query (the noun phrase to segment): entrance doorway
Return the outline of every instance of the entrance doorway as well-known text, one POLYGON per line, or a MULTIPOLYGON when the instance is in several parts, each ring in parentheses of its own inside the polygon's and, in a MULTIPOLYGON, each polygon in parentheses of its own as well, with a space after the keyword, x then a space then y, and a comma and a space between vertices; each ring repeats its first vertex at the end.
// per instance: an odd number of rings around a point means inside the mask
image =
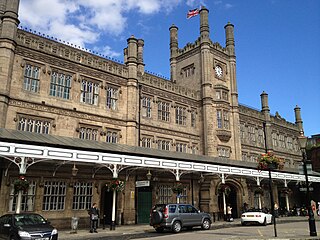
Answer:
POLYGON ((152 191, 150 187, 140 187, 135 189, 137 189, 137 200, 136 198, 137 204, 137 223, 149 223, 150 209, 151 211, 152 205, 152 191))
MULTIPOLYGON (((238 218, 238 209, 237 192, 237 188, 232 185, 230 185, 228 184, 231 190, 229 194, 225 196, 226 204, 227 206, 229 203, 232 208, 232 218, 238 218)), ((223 219, 224 215, 223 197, 222 194, 218 196, 218 201, 219 211, 218 220, 219 220, 223 219)))
POLYGON ((231 205, 230 206, 232 207, 232 216, 233 218, 237 218, 239 217, 238 214, 237 197, 237 192, 235 187, 231 185, 230 186, 231 190, 230 194, 226 197, 226 203, 231 205))
POLYGON ((101 197, 102 197, 101 202, 101 206, 103 213, 103 220, 104 225, 110 225, 112 220, 112 214, 113 196, 113 191, 109 191, 107 187, 105 185, 102 189, 102 193, 103 193, 101 197))

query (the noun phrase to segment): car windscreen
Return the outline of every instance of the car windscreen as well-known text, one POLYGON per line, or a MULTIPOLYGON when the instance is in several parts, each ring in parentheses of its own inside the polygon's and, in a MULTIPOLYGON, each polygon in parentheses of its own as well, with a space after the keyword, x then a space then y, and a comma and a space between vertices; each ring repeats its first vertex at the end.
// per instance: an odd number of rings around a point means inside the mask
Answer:
POLYGON ((46 220, 42 217, 40 215, 34 214, 30 214, 26 215, 15 215, 14 219, 15 225, 19 226, 34 225, 45 224, 46 222, 46 220))

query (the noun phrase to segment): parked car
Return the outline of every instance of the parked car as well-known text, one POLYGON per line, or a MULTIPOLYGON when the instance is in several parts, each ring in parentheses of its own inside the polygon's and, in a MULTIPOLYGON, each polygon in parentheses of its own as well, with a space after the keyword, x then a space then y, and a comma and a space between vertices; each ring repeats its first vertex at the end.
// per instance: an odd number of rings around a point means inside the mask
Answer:
POLYGON ((39 214, 31 213, 22 213, 20 214, 7 214, 0 217, 0 239, 19 240, 58 240, 58 233, 57 229, 53 227, 50 223, 39 214))
POLYGON ((264 210, 258 209, 251 209, 246 212, 242 213, 241 218, 241 223, 242 225, 253 224, 259 224, 264 225, 271 224, 272 222, 272 215, 269 213, 262 211, 264 210))
POLYGON ((150 215, 150 225, 154 227, 157 232, 162 232, 166 229, 168 229, 175 233, 180 232, 182 228, 187 227, 185 228, 191 229, 196 226, 201 226, 202 229, 206 230, 210 229, 212 221, 210 214, 202 212, 198 210, 193 206, 189 204, 180 204, 172 203, 170 204, 158 204, 154 206, 151 210, 150 215))

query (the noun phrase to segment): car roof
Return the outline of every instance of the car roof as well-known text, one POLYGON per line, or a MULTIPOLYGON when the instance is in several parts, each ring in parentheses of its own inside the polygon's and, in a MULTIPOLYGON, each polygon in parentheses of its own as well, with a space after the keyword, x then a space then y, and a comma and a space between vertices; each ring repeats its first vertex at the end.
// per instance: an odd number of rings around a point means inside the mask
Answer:
POLYGON ((42 217, 43 217, 43 216, 37 213, 28 213, 22 212, 24 213, 8 213, 1 216, 1 217, 6 216, 16 216, 31 215, 38 215, 42 217))

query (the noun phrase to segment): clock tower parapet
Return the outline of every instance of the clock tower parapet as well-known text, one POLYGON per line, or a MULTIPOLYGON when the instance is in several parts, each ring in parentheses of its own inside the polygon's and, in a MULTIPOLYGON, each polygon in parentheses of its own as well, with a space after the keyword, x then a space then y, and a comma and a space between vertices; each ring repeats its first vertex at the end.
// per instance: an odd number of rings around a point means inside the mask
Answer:
POLYGON ((304 133, 303 124, 302 118, 301 115, 301 109, 297 104, 295 108, 294 107, 295 117, 295 122, 298 127, 299 131, 303 133, 304 133))
POLYGON ((207 8, 203 7, 202 7, 200 11, 200 39, 201 43, 210 43, 210 39, 209 34, 210 34, 209 29, 208 15, 209 11, 207 8))
POLYGON ((226 42, 226 47, 230 56, 235 56, 235 49, 234 32, 234 25, 229 22, 227 24, 224 28, 225 28, 226 42))
POLYGON ((177 28, 174 24, 169 28, 170 32, 170 77, 171 81, 175 83, 177 79, 177 60, 176 60, 178 52, 178 26, 177 28))

